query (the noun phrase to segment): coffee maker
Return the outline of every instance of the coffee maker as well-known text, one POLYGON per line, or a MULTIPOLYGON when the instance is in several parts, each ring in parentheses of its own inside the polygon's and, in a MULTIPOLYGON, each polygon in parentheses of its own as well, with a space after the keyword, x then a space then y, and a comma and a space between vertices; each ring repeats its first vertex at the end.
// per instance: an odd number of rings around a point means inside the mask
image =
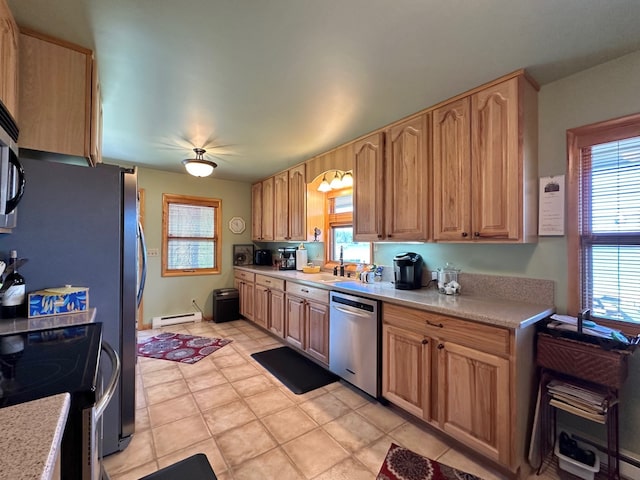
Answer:
POLYGON ((296 270, 296 253, 297 247, 280 247, 278 249, 280 261, 279 270, 296 270))
POLYGON ((393 259, 394 265, 395 288, 403 290, 419 289, 422 285, 422 271, 423 263, 422 258, 419 254, 411 252, 397 254, 393 259))

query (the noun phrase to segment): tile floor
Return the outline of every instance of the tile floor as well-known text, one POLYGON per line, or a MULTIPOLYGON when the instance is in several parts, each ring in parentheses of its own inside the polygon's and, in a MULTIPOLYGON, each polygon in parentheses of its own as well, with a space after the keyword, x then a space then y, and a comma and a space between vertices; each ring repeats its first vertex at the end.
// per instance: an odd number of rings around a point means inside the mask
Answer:
MULTIPOLYGON (((501 475, 472 460, 437 437, 344 383, 337 382, 303 395, 295 395, 250 357, 251 353, 279 346, 279 341, 247 321, 240 320, 221 324, 205 322, 183 326, 165 327, 166 331, 234 339, 231 343, 195 364, 190 365, 169 361, 138 357, 136 432, 128 448, 105 459, 105 467, 112 480, 134 480, 198 452, 205 452, 219 480, 264 479, 371 480, 375 477, 392 441, 425 456, 475 474, 486 480, 503 479, 501 475)), ((530 478, 549 480, 562 478, 551 466, 543 476, 530 478)), ((139 332, 140 337, 152 335, 158 331, 148 330, 139 332)))

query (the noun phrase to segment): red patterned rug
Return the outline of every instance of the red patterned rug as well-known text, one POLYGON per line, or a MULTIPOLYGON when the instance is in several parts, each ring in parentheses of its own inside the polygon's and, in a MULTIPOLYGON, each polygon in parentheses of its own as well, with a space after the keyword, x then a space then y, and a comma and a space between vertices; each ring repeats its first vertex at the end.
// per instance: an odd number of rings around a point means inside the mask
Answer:
POLYGON ((476 476, 453 468, 422 456, 410 450, 404 448, 392 443, 378 474, 377 480, 483 480, 476 476))
POLYGON ((216 338, 209 338, 197 336, 165 332, 145 339, 142 342, 137 344, 138 355, 146 357, 169 360, 192 364, 197 362, 212 353, 230 343, 232 340, 216 338))

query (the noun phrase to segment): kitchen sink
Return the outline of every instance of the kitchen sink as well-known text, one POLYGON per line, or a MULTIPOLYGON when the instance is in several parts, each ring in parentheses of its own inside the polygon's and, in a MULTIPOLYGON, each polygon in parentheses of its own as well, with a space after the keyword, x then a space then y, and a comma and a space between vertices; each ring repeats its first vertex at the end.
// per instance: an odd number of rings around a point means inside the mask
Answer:
POLYGON ((335 275, 326 274, 322 274, 324 275, 315 276, 309 279, 315 281, 316 281, 320 283, 331 283, 343 281, 347 279, 347 277, 333 276, 335 275))

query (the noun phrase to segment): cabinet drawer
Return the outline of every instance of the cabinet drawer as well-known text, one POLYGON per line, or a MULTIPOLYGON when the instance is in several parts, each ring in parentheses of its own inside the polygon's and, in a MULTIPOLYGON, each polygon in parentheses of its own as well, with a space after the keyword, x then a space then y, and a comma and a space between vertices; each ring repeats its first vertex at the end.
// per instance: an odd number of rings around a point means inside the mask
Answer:
POLYGON ((318 288, 308 286, 291 282, 286 282, 286 292, 297 295, 310 300, 313 300, 324 303, 328 303, 329 297, 329 291, 318 288))
POLYGON ((235 278, 249 282, 254 282, 255 278, 255 274, 253 273, 240 270, 235 270, 235 278))
POLYGON ((264 275, 256 274, 255 279, 256 284, 264 286, 272 289, 284 291, 285 285, 285 280, 279 279, 272 277, 264 275))
POLYGON ((508 329, 487 325, 434 313, 398 306, 393 304, 383 303, 383 318, 386 323, 409 329, 421 334, 471 347, 478 350, 503 356, 509 356, 509 341, 510 337, 508 329))

